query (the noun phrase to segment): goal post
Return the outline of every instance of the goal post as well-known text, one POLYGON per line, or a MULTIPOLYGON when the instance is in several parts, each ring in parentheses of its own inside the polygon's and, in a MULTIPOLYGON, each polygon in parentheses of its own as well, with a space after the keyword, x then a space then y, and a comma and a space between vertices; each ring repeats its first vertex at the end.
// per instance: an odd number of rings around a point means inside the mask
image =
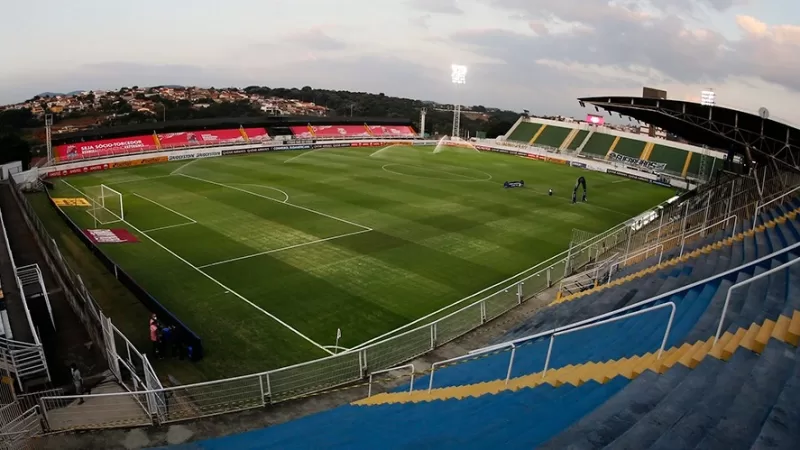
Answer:
POLYGON ((109 211, 113 215, 117 217, 120 221, 124 220, 124 210, 123 197, 122 193, 111 188, 103 184, 100 185, 101 191, 101 199, 103 208, 109 211))
POLYGON ((105 225, 126 220, 125 219, 124 205, 122 193, 103 184, 87 189, 90 199, 92 205, 88 212, 95 219, 96 223, 105 225))

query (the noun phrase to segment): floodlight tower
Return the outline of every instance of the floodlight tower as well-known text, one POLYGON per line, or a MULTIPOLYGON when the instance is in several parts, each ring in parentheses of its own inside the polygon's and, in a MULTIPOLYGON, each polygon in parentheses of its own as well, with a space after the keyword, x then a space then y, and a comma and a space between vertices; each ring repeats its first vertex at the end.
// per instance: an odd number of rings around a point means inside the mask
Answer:
POLYGON ((420 115, 420 137, 423 138, 425 137, 426 119, 427 112, 427 108, 423 107, 421 110, 420 115))
POLYGON ((46 144, 47 154, 47 159, 48 163, 53 160, 52 147, 52 136, 53 114, 46 114, 45 117, 46 144))
MULTIPOLYGON (((465 85, 466 83, 467 67, 463 65, 451 64, 451 81, 454 85, 457 93, 459 85, 465 85)), ((460 138, 460 124, 461 106, 458 101, 458 97, 456 102, 454 102, 454 108, 453 124, 451 138, 456 139, 460 138)))

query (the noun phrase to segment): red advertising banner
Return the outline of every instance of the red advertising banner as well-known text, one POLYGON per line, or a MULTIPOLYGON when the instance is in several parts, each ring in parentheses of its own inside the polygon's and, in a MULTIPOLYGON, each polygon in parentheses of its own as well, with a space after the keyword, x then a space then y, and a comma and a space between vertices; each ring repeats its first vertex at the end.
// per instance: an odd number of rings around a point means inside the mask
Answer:
POLYGON ((156 145, 155 140, 153 135, 143 135, 145 136, 130 137, 114 139, 100 140, 55 146, 55 156, 58 161, 74 160, 110 156, 140 151, 156 150, 156 145))
POLYGON ((295 126, 290 128, 295 137, 308 138, 354 137, 357 136, 371 136, 364 125, 322 125, 320 126, 312 126, 310 131, 308 126, 295 126))
POLYGON ((85 229, 84 233, 93 243, 100 244, 134 243, 139 241, 134 234, 125 229, 85 229))
POLYGON ((271 138, 266 129, 262 128, 243 128, 248 138, 252 142, 260 142, 272 139, 271 138))
POLYGON ((104 164, 99 164, 87 166, 79 168, 73 168, 71 169, 48 172, 46 176, 49 177, 56 177, 72 175, 94 172, 102 170, 106 170, 112 167, 112 164, 106 163, 102 163, 104 164))
MULTIPOLYGON (((238 129, 228 129, 224 130, 210 130, 170 133, 164 134, 159 134, 158 138, 162 148, 179 147, 184 147, 198 145, 211 145, 225 143, 241 143, 243 144, 247 142, 245 138, 246 130, 238 129)), ((259 135, 259 132, 266 136, 266 130, 262 129, 252 129, 254 135, 259 135)))
POLYGON ((416 136, 415 130, 409 126, 395 126, 369 125, 370 133, 374 136, 383 136, 406 137, 412 137, 416 136))

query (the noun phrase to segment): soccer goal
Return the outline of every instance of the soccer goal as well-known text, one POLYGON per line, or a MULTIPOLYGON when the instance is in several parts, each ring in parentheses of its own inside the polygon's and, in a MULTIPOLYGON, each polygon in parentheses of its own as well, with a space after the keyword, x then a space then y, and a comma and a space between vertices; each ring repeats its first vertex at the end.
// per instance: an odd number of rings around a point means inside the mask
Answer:
POLYGON ((105 185, 101 184, 92 188, 87 189, 87 194, 91 197, 90 200, 92 205, 88 212, 95 220, 99 224, 105 225, 117 222, 124 221, 125 216, 124 213, 123 194, 105 185))

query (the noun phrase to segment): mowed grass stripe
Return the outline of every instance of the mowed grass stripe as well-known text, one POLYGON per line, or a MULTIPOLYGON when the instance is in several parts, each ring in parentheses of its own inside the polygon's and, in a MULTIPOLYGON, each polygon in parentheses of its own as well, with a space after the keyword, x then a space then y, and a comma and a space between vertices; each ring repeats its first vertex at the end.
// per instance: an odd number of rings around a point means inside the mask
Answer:
MULTIPOLYGON (((299 245, 364 230, 354 226, 306 211, 242 192, 182 177, 169 180, 158 180, 158 187, 136 188, 139 192, 147 193, 147 197, 198 222, 197 226, 164 229, 156 233, 175 251, 199 266, 273 250, 299 245), (197 245, 198 242, 215 245, 197 245)), ((149 215, 153 207, 146 209, 147 213, 136 215, 149 215)))

